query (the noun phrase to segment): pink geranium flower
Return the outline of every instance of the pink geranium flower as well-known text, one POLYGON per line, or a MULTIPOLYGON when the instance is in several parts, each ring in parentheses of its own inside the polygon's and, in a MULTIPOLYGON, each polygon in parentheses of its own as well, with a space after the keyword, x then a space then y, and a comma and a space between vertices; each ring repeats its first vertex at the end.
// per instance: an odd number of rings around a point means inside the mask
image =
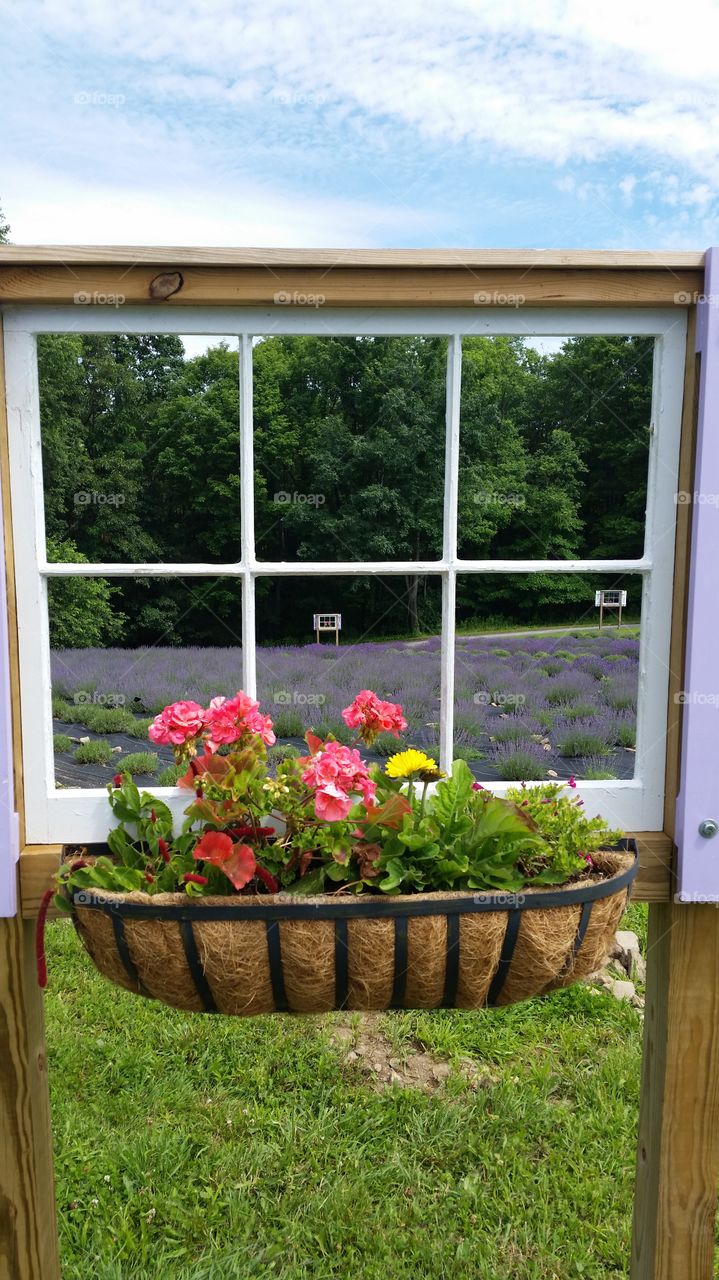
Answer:
POLYGON ((401 705, 381 700, 372 690, 362 690, 355 698, 351 705, 342 711, 342 716, 348 727, 358 729, 361 739, 370 746, 381 732, 388 732, 397 737, 408 725, 403 715, 401 705))
POLYGON ((325 821, 336 821, 346 818, 355 802, 355 798, 358 792, 366 805, 374 801, 376 787, 370 778, 366 767, 357 750, 343 745, 335 741, 329 741, 311 757, 302 778, 315 792, 315 812, 317 817, 325 821))
POLYGON ((213 698, 205 715, 205 724, 209 732, 211 747, 223 744, 231 744, 237 741, 247 732, 258 734, 267 745, 272 745, 276 740, 270 717, 259 713, 259 703, 240 690, 231 700, 221 697, 213 698))
POLYGON ((331 822, 345 819, 351 810, 354 802, 352 798, 334 783, 330 782, 315 790, 315 812, 317 817, 324 821, 331 822))
POLYGON ((181 746, 198 736, 203 730, 205 718, 205 711, 195 701, 179 701, 168 706, 156 717, 148 730, 148 735, 151 740, 162 745, 181 746))

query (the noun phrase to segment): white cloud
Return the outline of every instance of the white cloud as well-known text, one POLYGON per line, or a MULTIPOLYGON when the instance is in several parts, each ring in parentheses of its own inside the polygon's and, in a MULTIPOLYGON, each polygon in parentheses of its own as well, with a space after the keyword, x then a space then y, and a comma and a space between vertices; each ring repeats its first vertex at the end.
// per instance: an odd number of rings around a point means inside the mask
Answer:
POLYGON ((421 0, 373 0, 341 5, 335 0, 268 0, 254 7, 241 0, 25 0, 0 0, 7 63, 6 96, 18 105, 14 128, 0 137, 0 191, 17 240, 312 245, 442 242, 444 225, 455 217, 463 195, 444 187, 443 167, 462 166, 467 181, 466 226, 475 244, 485 239, 485 212, 492 204, 524 201, 522 165, 544 165, 564 222, 547 207, 534 243, 556 242, 573 203, 580 236, 589 216, 604 221, 612 242, 636 240, 641 226, 654 244, 662 231, 695 242, 699 228, 709 230, 717 193, 719 7, 711 0, 685 0, 680 14, 651 0, 448 0, 434 7, 421 0), (481 190, 485 160, 504 169, 502 190, 481 190), (122 103, 76 102, 77 95, 121 95, 122 103), (596 171, 604 162, 616 168, 610 178, 596 171))
POLYGON ((420 0, 372 0, 340 7, 335 0, 305 0, 301 5, 272 0, 253 10, 232 0, 209 0, 202 4, 118 0, 113 5, 92 0, 31 0, 20 9, 28 26, 35 20, 48 35, 78 42, 85 51, 102 50, 121 75, 133 63, 132 91, 157 101, 188 100, 238 106, 281 92, 301 103, 317 102, 407 124, 429 138, 488 144, 520 155, 558 161, 591 159, 614 150, 632 153, 645 149, 701 168, 716 159, 718 118, 716 52, 719 41, 719 10, 712 0, 685 0, 679 21, 675 9, 647 0, 603 0, 601 6, 581 0, 454 0, 432 7, 420 0))
POLYGON ((273 191, 255 183, 233 183, 209 173, 184 186, 173 179, 155 187, 131 181, 117 187, 97 185, 88 173, 86 180, 49 179, 42 171, 15 172, 18 194, 4 206, 22 235, 13 236, 17 243, 100 243, 160 245, 208 244, 218 246, 240 245, 298 247, 355 245, 359 248, 395 239, 398 234, 427 225, 423 217, 403 208, 396 210, 370 201, 362 202, 273 191))

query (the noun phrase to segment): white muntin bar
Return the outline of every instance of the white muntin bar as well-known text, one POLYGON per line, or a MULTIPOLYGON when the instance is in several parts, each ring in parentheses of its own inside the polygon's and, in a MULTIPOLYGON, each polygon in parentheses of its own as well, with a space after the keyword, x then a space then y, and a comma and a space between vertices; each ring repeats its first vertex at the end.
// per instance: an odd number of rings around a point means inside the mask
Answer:
MULTIPOLYGON (((446 564, 451 566, 457 559, 457 542, 462 345, 460 336, 455 334, 449 339, 446 376, 446 414, 443 534, 443 557, 446 564)), ((442 624, 440 658, 441 689, 440 694, 440 767, 449 773, 453 757, 456 602, 456 576, 454 568, 449 567, 442 577, 442 624)))
POLYGON ((243 565, 252 566, 255 559, 254 496, 253 407, 253 361, 251 336, 243 335, 239 340, 239 447, 240 493, 241 555, 243 565))
MULTIPOLYGON (((254 497, 253 404, 253 370, 252 337, 244 333, 239 340, 239 436, 241 527, 241 554, 244 567, 252 565, 255 556, 254 497)), ((249 568, 244 568, 242 574, 242 665, 244 690, 252 697, 256 697, 257 681, 256 676, 255 583, 249 568)))
POLYGON ((244 691, 254 698, 257 694, 256 657, 256 626, 255 603, 255 588, 254 579, 248 571, 243 577, 242 602, 242 666, 244 691))
POLYGON ((226 563, 199 562, 185 563, 56 563, 44 561, 39 568, 45 577, 212 577, 243 576, 247 570, 253 577, 302 576, 313 575, 332 576, 404 576, 408 574, 432 575, 450 571, 466 574, 568 573, 579 574, 645 574, 652 569, 651 559, 631 560, 453 560, 443 559, 437 560, 395 561, 315 561, 249 562, 244 560, 226 563))

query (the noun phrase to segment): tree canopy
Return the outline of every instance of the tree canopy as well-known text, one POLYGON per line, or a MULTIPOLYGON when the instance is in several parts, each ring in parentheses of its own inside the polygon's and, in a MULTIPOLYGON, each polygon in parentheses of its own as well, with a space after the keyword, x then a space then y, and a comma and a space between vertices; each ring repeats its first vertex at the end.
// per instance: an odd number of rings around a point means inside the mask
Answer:
MULTIPOLYGON (((68 334, 41 337, 39 356, 46 522, 50 557, 96 561, 227 562, 240 558, 239 378, 237 352, 221 342, 188 359, 179 337, 68 334)), ((432 337, 276 337, 263 338, 254 347, 255 517, 258 559, 268 561, 434 559, 441 555, 444 477, 446 340, 432 337)), ((458 540, 464 558, 633 557, 642 553, 651 400, 652 340, 603 336, 568 339, 557 352, 540 353, 516 337, 467 337, 463 343, 458 540)), ((230 644, 240 639, 241 583, 227 579, 123 579, 85 585, 92 643, 230 644)), ((258 639, 265 643, 308 638, 313 611, 341 609, 347 635, 408 633, 436 627, 441 613, 438 581, 429 576, 356 578, 258 578, 258 639)), ((545 574, 537 576, 468 575, 459 582, 460 617, 509 620, 572 620, 593 602, 594 582, 580 576, 545 574)), ((76 636, 83 589, 76 582, 72 601, 52 584, 53 637, 76 636)))

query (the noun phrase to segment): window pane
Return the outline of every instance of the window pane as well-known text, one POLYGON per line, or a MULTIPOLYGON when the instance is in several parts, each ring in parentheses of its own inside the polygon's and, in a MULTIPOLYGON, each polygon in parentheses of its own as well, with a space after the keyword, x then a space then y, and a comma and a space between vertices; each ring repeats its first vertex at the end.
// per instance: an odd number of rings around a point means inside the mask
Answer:
POLYGON ((463 340, 458 531, 460 556, 471 559, 637 558, 643 555, 652 390, 653 339, 621 336, 592 336, 571 338, 467 338, 463 340))
POLYGON ((310 727, 321 735, 331 732, 342 742, 352 742, 356 736, 343 722, 341 712, 360 690, 369 688, 388 701, 401 703, 409 726, 400 743, 391 735, 382 735, 370 757, 379 760, 409 744, 436 753, 439 741, 440 673, 438 638, 418 642, 419 634, 438 636, 441 617, 441 586, 438 578, 310 577, 257 580, 257 659, 258 695, 274 720, 279 742, 301 749, 304 732, 310 727), (339 646, 334 630, 321 631, 318 645, 313 627, 316 614, 340 614, 339 646))
POLYGON ((455 754, 467 759, 476 777, 485 780, 526 781, 544 778, 630 778, 634 776, 641 592, 640 575, 598 581, 593 575, 527 574, 523 575, 463 575, 457 580, 457 632, 455 656, 455 754), (605 606, 601 633, 598 628, 599 610, 594 603, 597 589, 627 594, 619 629, 619 607, 605 606))
POLYGON ((180 336, 47 334, 38 339, 38 353, 47 547, 49 561, 157 563, 234 562, 240 555, 238 340, 213 337, 187 339, 188 355, 180 336))
POLYGON ((442 533, 447 340, 440 337, 320 337, 270 336, 256 342, 253 359, 257 554, 263 560, 371 561, 436 558, 441 555, 442 533))
POLYGON ((230 696, 242 687, 241 614, 242 581, 232 578, 155 578, 136 581, 74 578, 49 580, 49 600, 56 786, 103 787, 117 771, 130 767, 137 770, 141 785, 172 782, 162 772, 173 764, 172 750, 147 741, 149 719, 171 701, 190 699, 205 706, 216 693, 230 696), (128 758, 148 751, 151 758, 137 761, 128 758))

